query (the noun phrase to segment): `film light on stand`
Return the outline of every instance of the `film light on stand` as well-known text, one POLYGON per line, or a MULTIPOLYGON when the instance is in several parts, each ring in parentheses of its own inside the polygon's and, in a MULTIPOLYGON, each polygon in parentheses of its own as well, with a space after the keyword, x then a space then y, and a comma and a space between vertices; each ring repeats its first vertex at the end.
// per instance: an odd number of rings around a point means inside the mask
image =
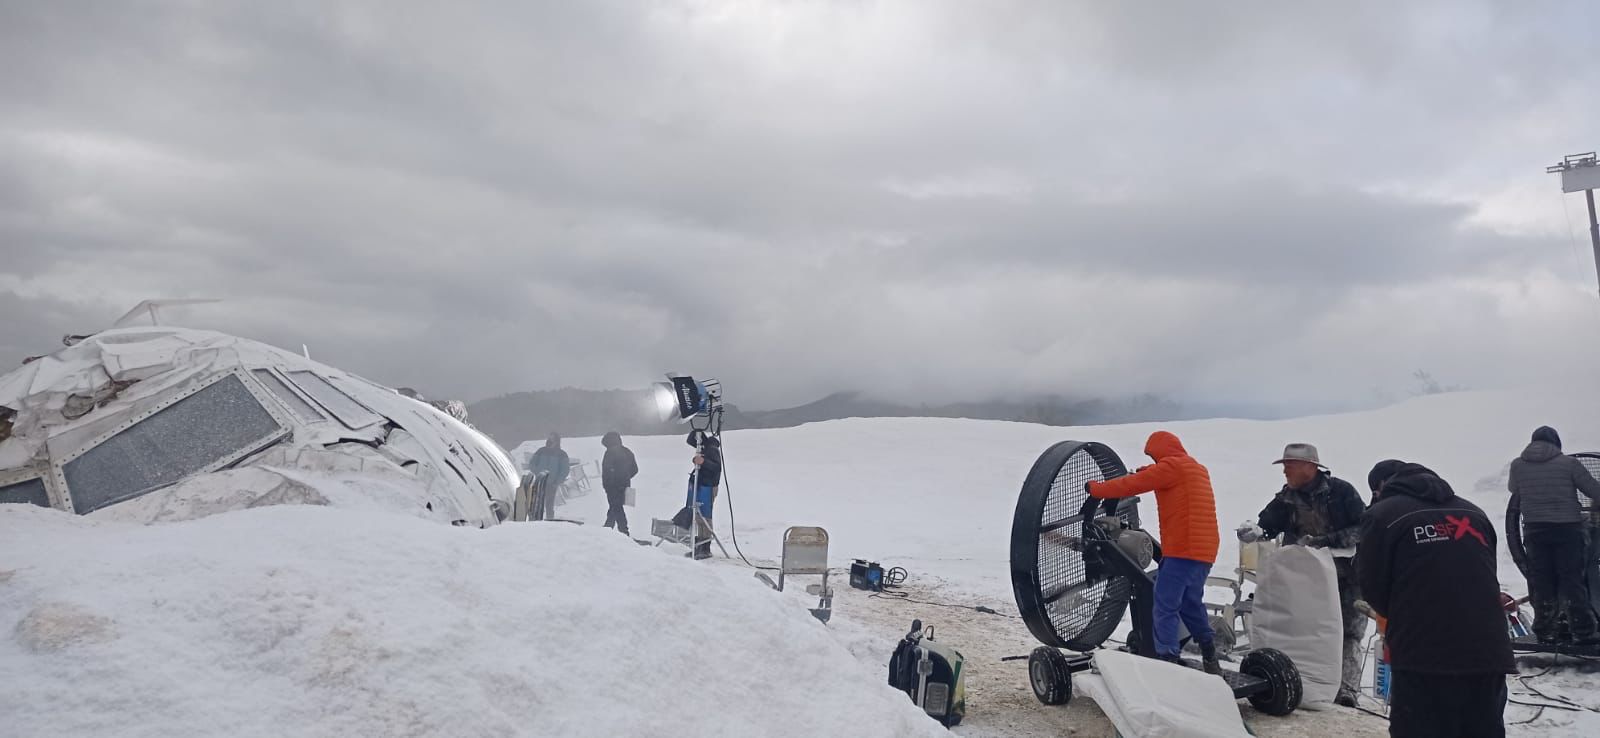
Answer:
POLYGON ((653 388, 653 399, 657 413, 664 420, 675 417, 683 422, 696 417, 707 416, 722 409, 720 383, 714 379, 698 381, 692 377, 667 374, 668 382, 655 384, 653 388))

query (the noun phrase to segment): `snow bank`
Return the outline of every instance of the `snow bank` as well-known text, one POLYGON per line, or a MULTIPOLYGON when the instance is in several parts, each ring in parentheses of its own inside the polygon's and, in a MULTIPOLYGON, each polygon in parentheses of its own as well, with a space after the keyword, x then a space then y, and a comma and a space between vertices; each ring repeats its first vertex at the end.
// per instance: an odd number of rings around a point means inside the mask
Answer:
POLYGON ((6 735, 459 736, 667 735, 742 736, 771 734, 937 736, 945 732, 860 664, 802 609, 735 568, 710 568, 634 544, 610 531, 551 523, 509 524, 485 530, 451 528, 404 516, 308 506, 282 506, 226 513, 194 521, 147 526, 84 518, 31 506, 0 505, 0 708, 6 735))

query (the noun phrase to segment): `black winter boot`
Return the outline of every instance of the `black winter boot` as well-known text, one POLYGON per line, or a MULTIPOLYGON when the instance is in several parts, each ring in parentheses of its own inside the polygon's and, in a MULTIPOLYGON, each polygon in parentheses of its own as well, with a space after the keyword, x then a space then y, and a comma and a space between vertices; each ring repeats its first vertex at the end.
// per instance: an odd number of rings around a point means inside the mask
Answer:
POLYGON ((1600 635, 1597 636, 1596 619, 1587 602, 1581 602, 1576 606, 1568 608, 1566 621, 1569 626, 1572 642, 1577 645, 1593 645, 1600 642, 1600 635))
POLYGON ((1559 617, 1557 607, 1553 601, 1545 600, 1534 600, 1532 603, 1535 617, 1533 627, 1534 633, 1538 642, 1542 644, 1554 644, 1560 642, 1558 623, 1559 617))
POLYGON ((1221 671, 1220 663, 1217 655, 1214 641, 1209 642, 1203 642, 1199 644, 1202 657, 1202 668, 1207 674, 1220 675, 1221 671))

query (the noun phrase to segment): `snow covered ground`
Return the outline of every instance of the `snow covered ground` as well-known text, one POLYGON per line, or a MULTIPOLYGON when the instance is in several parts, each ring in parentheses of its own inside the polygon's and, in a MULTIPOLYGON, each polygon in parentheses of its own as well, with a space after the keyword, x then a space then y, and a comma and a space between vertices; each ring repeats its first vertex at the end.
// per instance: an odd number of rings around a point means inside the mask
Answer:
MULTIPOLYGON (((1427 464, 1499 522, 1509 497, 1504 485, 1508 465, 1541 423, 1558 427, 1569 451, 1600 450, 1600 392, 1585 387, 1559 390, 1457 393, 1423 397, 1378 411, 1277 421, 1214 420, 1061 429, 1021 423, 942 419, 850 419, 785 429, 738 431, 725 434, 725 453, 738 540, 745 554, 759 563, 777 560, 783 528, 792 525, 821 525, 830 532, 834 565, 843 568, 858 557, 907 568, 916 598, 949 603, 986 605, 1002 613, 1015 614, 1008 576, 1008 532, 1020 483, 1038 454, 1060 439, 1097 440, 1111 444, 1131 466, 1145 462, 1140 452, 1147 434, 1159 427, 1175 432, 1212 473, 1224 530, 1253 517, 1283 483, 1279 467, 1270 464, 1287 442, 1314 442, 1329 467, 1364 491, 1366 472, 1376 460, 1393 457, 1427 464)), ((1000 655, 1023 655, 1036 644, 1019 621, 954 609, 854 597, 847 589, 837 606, 835 630, 871 623, 878 645, 857 649, 865 657, 885 664, 894 637, 913 619, 972 629, 975 641, 950 640, 960 648, 992 652, 994 659, 969 662, 969 680, 981 683, 1005 677, 993 689, 1015 688, 1000 695, 974 688, 967 725, 957 731, 968 735, 1027 735, 1034 723, 1014 730, 1004 726, 1017 712, 996 716, 985 700, 1031 700, 1021 662, 997 662, 1000 655)), ((650 516, 667 517, 681 505, 691 451, 679 437, 625 438, 640 460, 634 534, 643 537, 650 516)), ((1535 687, 1600 710, 1600 678, 1563 667, 1532 680, 1535 687)), ((1541 734, 1600 735, 1600 714, 1546 709, 1522 731, 1541 734)), ((1366 717, 1342 708, 1294 729, 1311 735, 1362 734, 1345 722, 1366 717)), ((598 525, 604 518, 604 500, 598 490, 557 512, 598 525)), ((1506 591, 1524 595, 1527 586, 1501 543, 1501 578, 1506 591)), ((599 459, 598 439, 569 439, 564 445, 575 457, 599 459)), ((1237 560, 1236 542, 1225 534, 1218 569, 1231 568, 1237 560)), ((719 500, 716 524, 731 548, 727 500, 719 500)), ((1263 716, 1250 719, 1257 732, 1270 734, 1277 720, 1263 716)), ((1534 708, 1508 707, 1508 722, 1532 718, 1534 708)), ((1542 702, 1519 686, 1523 701, 1542 702)), ((1015 710, 1035 710, 1036 704, 1018 704, 1015 710)))
MULTIPOLYGON (((833 564, 841 571, 857 556, 910 570, 904 593, 925 602, 993 607, 999 614, 877 597, 849 589, 839 572, 834 619, 826 628, 811 618, 800 586, 780 595, 764 587, 738 559, 690 563, 669 547, 645 549, 602 527, 604 500, 598 489, 557 509, 587 526, 534 522, 468 530, 368 508, 270 507, 147 526, 19 506, 0 507, 0 710, 7 735, 798 735, 912 736, 944 733, 883 683, 888 653, 915 617, 967 656, 968 720, 953 732, 964 736, 1110 735, 1110 725, 1088 699, 1049 709, 1032 699, 1024 661, 1003 661, 1037 645, 1015 615, 1007 574, 1009 524, 1020 482, 1040 450, 1062 439, 1101 440, 1134 462, 1151 425, 1064 429, 1013 423, 934 419, 876 419, 726 434, 727 482, 715 518, 731 550, 729 500, 743 551, 759 563, 776 560, 782 531, 789 525, 822 525, 831 532, 833 564)), ((1253 515, 1281 483, 1271 460, 1289 440, 1315 442, 1334 471, 1360 484, 1371 462, 1389 455, 1429 464, 1497 518, 1505 506, 1504 469, 1535 425, 1559 427, 1571 450, 1600 447, 1599 396, 1522 392, 1437 395, 1376 412, 1275 422, 1203 421, 1167 424, 1213 472, 1225 528, 1253 515)), ((690 450, 679 437, 626 438, 640 459, 639 506, 629 510, 636 537, 681 506, 690 450)), ((1240 707, 1256 735, 1349 737, 1384 735, 1382 720, 1343 708, 1274 719, 1240 707)), ((1600 675, 1534 666, 1516 699, 1540 703, 1532 688, 1600 710, 1600 675)), ((1600 735, 1597 712, 1510 707, 1507 718, 1521 735, 1600 735)), ((568 439, 567 450, 590 461, 601 458, 598 439, 568 439)), ((1508 591, 1524 591, 1508 556, 1501 570, 1508 591)), ((1228 539, 1220 561, 1230 565, 1237 555, 1228 539)))
POLYGON ((149 527, 81 518, 57 511, 8 504, 0 507, 0 733, 7 736, 596 736, 653 735, 748 736, 769 734, 935 736, 944 732, 850 653, 811 615, 741 573, 651 551, 596 528, 556 524, 508 524, 480 531, 399 516, 302 505, 262 508, 149 527))

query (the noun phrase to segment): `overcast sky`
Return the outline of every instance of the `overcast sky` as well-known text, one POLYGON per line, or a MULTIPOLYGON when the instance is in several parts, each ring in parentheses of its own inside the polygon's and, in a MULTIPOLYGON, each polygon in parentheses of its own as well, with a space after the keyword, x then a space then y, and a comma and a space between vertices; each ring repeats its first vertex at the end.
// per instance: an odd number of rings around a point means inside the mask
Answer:
POLYGON ((1184 401, 1325 407, 1404 392, 1416 368, 1470 387, 1509 387, 1600 362, 1600 309, 1581 196, 1564 201, 1545 165, 1600 145, 1600 6, 1591 2, 930 2, 188 2, 0 2, 0 368, 59 347, 62 333, 96 331, 147 297, 220 297, 225 303, 171 311, 172 321, 264 339, 387 383, 470 400, 527 388, 640 386, 668 370, 720 376, 735 403, 774 407, 849 388, 912 401, 1050 392, 1087 396, 1159 392, 1184 401))

